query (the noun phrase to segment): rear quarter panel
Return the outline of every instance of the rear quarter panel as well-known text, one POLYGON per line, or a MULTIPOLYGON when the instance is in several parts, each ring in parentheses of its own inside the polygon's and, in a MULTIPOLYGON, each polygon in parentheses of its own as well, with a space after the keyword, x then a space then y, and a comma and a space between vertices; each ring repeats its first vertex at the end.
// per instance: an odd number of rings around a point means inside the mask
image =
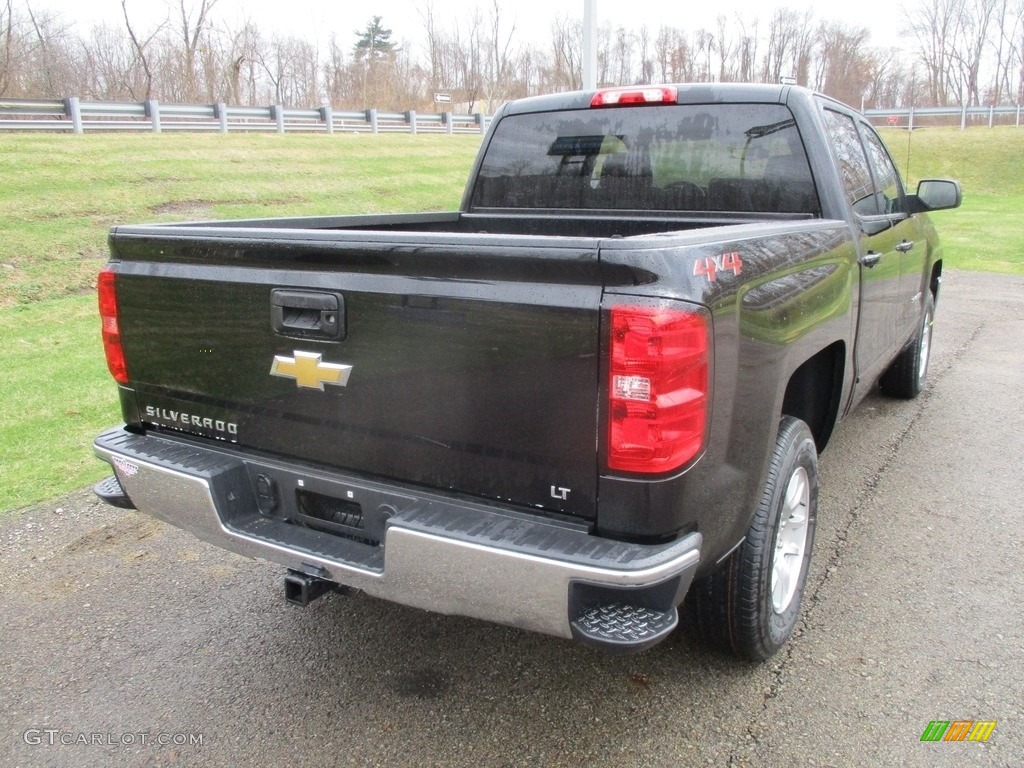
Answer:
MULTIPOLYGON (((857 291, 856 251, 846 222, 831 220, 718 228, 683 236, 655 236, 605 244, 601 254, 602 266, 633 270, 636 285, 606 290, 603 306, 628 302, 632 296, 657 297, 697 303, 710 309, 713 331, 713 363, 710 377, 711 405, 704 452, 679 475, 647 481, 604 472, 599 481, 599 528, 610 535, 637 537, 653 531, 698 530, 704 538, 706 553, 702 568, 710 567, 742 538, 749 524, 764 481, 787 386, 794 371, 817 352, 839 342, 845 350, 845 370, 852 370, 850 349, 856 321, 857 291), (726 263, 725 254, 738 254, 739 271, 707 268, 709 264, 726 263)), ((844 382, 844 399, 850 387, 844 382)))

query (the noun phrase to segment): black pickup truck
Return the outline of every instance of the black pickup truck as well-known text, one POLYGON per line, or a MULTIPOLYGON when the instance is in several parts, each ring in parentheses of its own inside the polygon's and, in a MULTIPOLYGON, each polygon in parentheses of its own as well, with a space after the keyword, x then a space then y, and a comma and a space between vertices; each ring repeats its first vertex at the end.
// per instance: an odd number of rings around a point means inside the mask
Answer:
POLYGON ((459 211, 453 213, 277 219, 115 227, 110 232, 111 260, 98 278, 103 341, 126 423, 97 437, 94 450, 115 472, 96 489, 105 501, 155 516, 226 549, 283 564, 286 597, 302 605, 328 590, 358 591, 424 609, 487 619, 616 651, 644 650, 675 629, 682 606, 701 634, 747 658, 768 659, 794 629, 812 548, 818 497, 817 457, 840 419, 878 383, 896 397, 914 397, 925 379, 943 256, 925 212, 960 204, 956 182, 928 179, 909 195, 880 138, 862 116, 843 105, 797 86, 677 85, 576 92, 514 101, 500 109, 483 142, 459 211))

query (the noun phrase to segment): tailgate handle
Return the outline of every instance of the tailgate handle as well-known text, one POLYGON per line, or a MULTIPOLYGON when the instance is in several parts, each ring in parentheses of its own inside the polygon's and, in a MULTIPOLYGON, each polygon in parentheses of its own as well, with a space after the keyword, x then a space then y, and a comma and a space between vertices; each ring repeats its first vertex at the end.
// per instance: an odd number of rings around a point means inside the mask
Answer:
POLYGON ((271 299, 271 321, 274 332, 282 335, 307 339, 342 340, 346 336, 344 298, 341 294, 317 291, 303 291, 288 289, 273 289, 271 299))

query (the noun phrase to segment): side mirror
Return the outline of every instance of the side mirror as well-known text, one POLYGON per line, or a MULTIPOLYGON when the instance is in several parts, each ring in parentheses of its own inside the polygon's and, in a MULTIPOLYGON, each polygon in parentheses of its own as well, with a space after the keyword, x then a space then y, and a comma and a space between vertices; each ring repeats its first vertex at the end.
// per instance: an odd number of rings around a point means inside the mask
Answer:
POLYGON ((962 192, 959 183, 953 180, 927 179, 920 182, 916 194, 908 196, 908 200, 912 213, 950 209, 960 207, 962 200, 962 192))

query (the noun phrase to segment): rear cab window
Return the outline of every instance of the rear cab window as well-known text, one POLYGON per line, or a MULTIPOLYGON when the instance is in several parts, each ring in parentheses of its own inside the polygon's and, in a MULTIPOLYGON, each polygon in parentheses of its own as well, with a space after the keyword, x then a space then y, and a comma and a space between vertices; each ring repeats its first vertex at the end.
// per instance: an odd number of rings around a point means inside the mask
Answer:
POLYGON ((792 115, 786 106, 771 104, 714 104, 641 106, 512 115, 501 120, 494 133, 481 166, 471 200, 472 209, 611 209, 615 210, 749 212, 820 215, 820 208, 805 149, 792 115))

